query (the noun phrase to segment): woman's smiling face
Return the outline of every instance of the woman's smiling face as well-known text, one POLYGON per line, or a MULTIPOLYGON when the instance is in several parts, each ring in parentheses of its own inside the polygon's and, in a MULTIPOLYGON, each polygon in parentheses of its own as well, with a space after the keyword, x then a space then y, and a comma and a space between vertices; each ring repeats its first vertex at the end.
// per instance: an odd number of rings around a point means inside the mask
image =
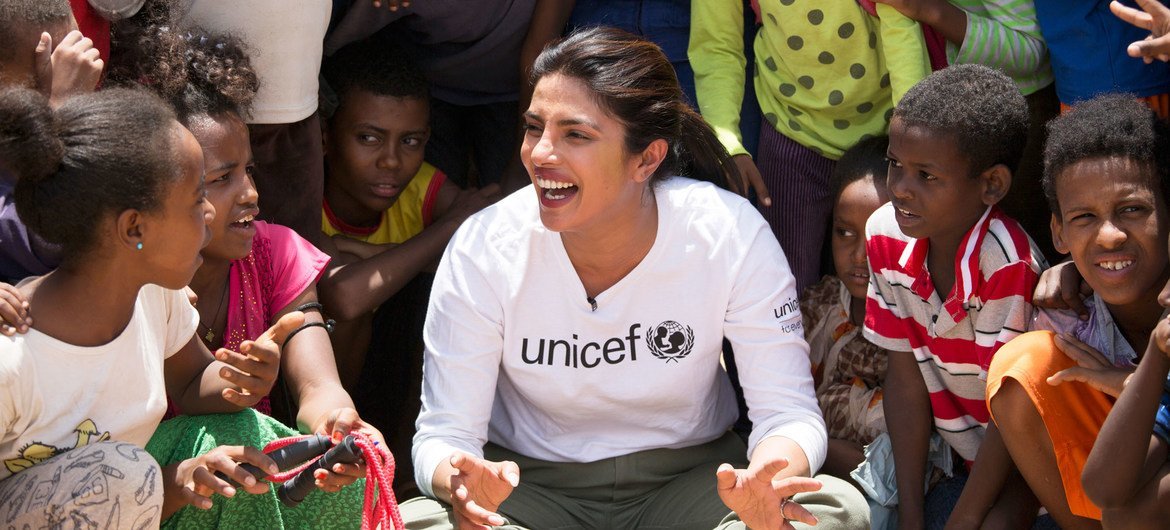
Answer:
POLYGON ((531 104, 524 116, 525 132, 521 156, 538 196, 541 220, 548 229, 558 232, 580 232, 602 226, 638 208, 652 171, 646 172, 641 166, 643 158, 626 150, 626 126, 598 104, 598 97, 580 79, 552 73, 540 79, 535 86, 531 104))

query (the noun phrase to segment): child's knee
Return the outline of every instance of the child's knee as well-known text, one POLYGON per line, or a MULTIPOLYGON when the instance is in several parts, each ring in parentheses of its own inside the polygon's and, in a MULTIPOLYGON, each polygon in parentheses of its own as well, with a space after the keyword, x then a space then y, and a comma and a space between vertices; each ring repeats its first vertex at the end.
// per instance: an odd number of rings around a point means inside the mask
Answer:
POLYGON ((1011 377, 1005 377, 996 393, 989 398, 989 406, 996 424, 1001 431, 1017 431, 1021 429, 1035 429, 1040 418, 1035 405, 1031 397, 1020 382, 1011 377))
POLYGON ((160 466, 151 455, 142 448, 126 442, 99 442, 74 451, 84 451, 72 460, 88 464, 73 464, 88 466, 89 472, 80 479, 83 484, 92 484, 95 489, 95 494, 100 493, 111 499, 116 499, 121 506, 128 507, 148 518, 152 515, 156 524, 161 512, 163 501, 163 486, 160 466), (106 491, 102 492, 96 491, 99 487, 106 491))

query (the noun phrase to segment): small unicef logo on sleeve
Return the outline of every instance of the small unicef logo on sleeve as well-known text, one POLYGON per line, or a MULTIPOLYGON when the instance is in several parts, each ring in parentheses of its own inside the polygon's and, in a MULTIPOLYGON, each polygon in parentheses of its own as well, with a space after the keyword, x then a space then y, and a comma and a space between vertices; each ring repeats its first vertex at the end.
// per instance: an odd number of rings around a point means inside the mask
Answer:
POLYGON ((668 363, 672 361, 677 362, 691 353, 694 343, 694 335, 691 327, 682 325, 677 322, 668 320, 650 328, 646 336, 646 344, 653 355, 658 358, 663 359, 668 363))

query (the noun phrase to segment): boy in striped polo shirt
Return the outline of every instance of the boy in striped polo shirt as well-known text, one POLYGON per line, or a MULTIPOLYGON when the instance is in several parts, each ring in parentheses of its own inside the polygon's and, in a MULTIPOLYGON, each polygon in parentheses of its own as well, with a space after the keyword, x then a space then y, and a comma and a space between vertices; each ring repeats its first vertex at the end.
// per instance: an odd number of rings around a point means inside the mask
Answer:
POLYGON ((1019 518, 1034 517, 1038 505, 1023 480, 1008 480, 1015 470, 985 406, 986 371, 996 350, 1025 329, 1032 314, 1031 298, 1043 261, 1028 235, 996 206, 1009 189, 1027 136, 1028 113, 1026 103, 1008 76, 980 65, 958 65, 936 72, 910 90, 894 110, 890 131, 888 187, 892 201, 870 216, 866 229, 868 259, 872 273, 866 311, 865 335, 871 342, 890 351, 886 396, 887 423, 894 451, 902 528, 922 528, 925 522, 923 481, 928 443, 933 428, 967 463, 970 477, 951 515, 951 522, 974 528, 1001 521, 1000 527, 1020 527, 1019 518))

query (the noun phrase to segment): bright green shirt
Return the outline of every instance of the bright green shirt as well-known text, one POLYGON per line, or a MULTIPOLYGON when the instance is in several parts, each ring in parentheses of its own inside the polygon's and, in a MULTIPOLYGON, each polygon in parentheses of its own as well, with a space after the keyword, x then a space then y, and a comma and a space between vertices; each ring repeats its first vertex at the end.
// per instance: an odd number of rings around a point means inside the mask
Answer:
MULTIPOLYGON (((762 24, 754 43, 756 58, 755 89, 764 118, 782 134, 833 160, 864 137, 885 134, 894 104, 912 86, 931 72, 920 24, 879 3, 877 18, 868 14, 853 0, 771 0, 760 3, 762 24)), ((741 0, 693 0, 689 58, 694 71, 700 111, 732 155, 745 153, 739 128, 739 115, 744 90, 746 61, 743 51, 743 9, 741 0)))
POLYGON ((963 63, 981 64, 1002 70, 1014 80, 1025 96, 1048 86, 1054 79, 1049 62, 1047 48, 1040 31, 1033 0, 949 0, 951 4, 967 13, 967 26, 962 47, 947 42, 948 62, 952 64, 963 63))

